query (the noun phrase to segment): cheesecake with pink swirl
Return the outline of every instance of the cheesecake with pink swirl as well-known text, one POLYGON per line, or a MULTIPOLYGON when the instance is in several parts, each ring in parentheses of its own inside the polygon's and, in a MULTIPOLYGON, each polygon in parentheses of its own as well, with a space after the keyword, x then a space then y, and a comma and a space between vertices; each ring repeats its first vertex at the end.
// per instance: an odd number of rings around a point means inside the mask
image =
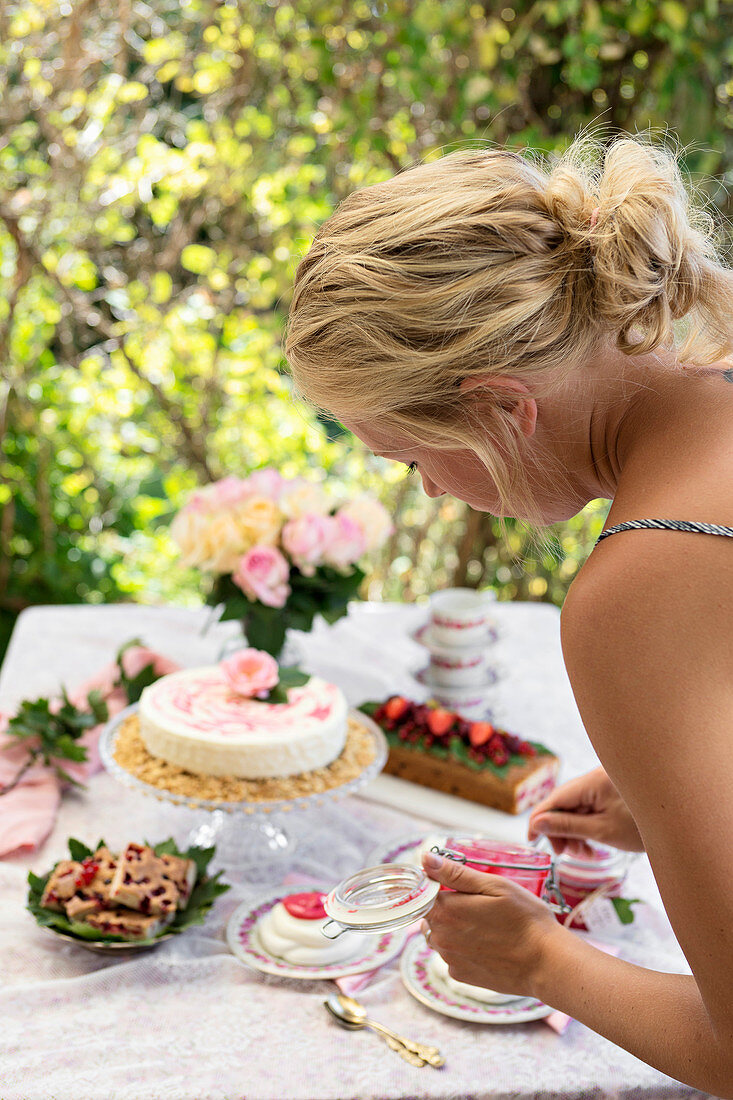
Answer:
POLYGON ((196 774, 254 779, 285 777, 329 765, 344 749, 347 727, 347 702, 337 685, 290 670, 280 670, 270 654, 247 648, 215 666, 179 671, 163 677, 143 691, 139 707, 140 735, 149 753, 196 774))

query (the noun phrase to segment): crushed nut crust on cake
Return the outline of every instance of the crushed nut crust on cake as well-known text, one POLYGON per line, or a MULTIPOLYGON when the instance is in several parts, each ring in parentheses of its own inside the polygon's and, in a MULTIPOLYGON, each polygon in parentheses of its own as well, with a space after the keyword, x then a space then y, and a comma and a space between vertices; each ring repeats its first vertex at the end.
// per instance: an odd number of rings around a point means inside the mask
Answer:
POLYGON ((229 776, 212 776, 196 775, 151 755, 140 738, 138 715, 131 715, 120 724, 113 752, 116 762, 126 771, 139 780, 161 790, 185 797, 225 802, 266 802, 293 799, 327 791, 340 786, 358 777, 373 760, 375 753, 373 737, 369 730, 356 719, 348 717, 346 740, 343 751, 329 766, 282 778, 247 780, 229 776))

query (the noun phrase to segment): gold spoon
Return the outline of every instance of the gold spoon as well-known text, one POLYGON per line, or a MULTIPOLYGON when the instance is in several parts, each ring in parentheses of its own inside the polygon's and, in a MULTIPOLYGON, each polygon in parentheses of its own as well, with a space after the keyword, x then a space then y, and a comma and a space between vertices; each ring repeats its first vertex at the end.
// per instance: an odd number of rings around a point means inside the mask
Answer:
POLYGON ((384 1026, 368 1018, 365 1007, 354 999, 342 994, 332 994, 323 1002, 326 1008, 342 1026, 353 1030, 369 1028, 382 1035, 389 1046, 407 1061, 416 1066, 429 1064, 437 1068, 444 1065, 444 1059, 437 1048, 417 1043, 399 1036, 384 1026))

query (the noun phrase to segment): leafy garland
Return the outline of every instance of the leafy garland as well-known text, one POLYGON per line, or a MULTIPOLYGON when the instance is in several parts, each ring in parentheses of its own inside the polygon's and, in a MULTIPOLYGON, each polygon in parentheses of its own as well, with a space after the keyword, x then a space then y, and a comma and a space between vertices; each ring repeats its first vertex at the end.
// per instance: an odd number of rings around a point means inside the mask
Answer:
MULTIPOLYGON (((58 761, 84 762, 87 758, 87 748, 78 742, 85 732, 108 719, 108 708, 99 690, 90 692, 83 706, 77 707, 70 700, 64 687, 60 706, 46 698, 22 701, 17 712, 9 721, 5 732, 26 746, 28 757, 10 783, 0 789, 0 796, 7 794, 18 785, 24 774, 37 762, 53 768, 58 779, 77 787, 83 786, 66 771, 58 761)), ((134 677, 127 677, 121 660, 128 649, 142 644, 138 638, 129 641, 120 648, 115 659, 119 674, 112 688, 123 687, 129 704, 137 702, 144 689, 159 678, 151 661, 134 677)))
MULTIPOLYGON (((155 845, 149 845, 156 855, 168 854, 195 861, 196 869, 196 880, 186 907, 177 911, 172 921, 159 931, 153 940, 172 934, 177 934, 194 925, 203 923, 207 914, 217 897, 230 889, 229 885, 218 881, 223 871, 213 876, 206 875, 208 865, 215 852, 215 848, 190 847, 180 851, 171 837, 155 845)), ((104 934, 88 925, 69 920, 65 913, 45 908, 40 904, 44 889, 58 862, 45 876, 38 876, 30 871, 28 875, 29 889, 27 907, 40 926, 50 928, 82 939, 98 941, 151 942, 128 939, 118 934, 104 934)), ((68 839, 70 859, 80 862, 92 856, 99 847, 107 847, 101 838, 93 850, 73 837, 68 839)))

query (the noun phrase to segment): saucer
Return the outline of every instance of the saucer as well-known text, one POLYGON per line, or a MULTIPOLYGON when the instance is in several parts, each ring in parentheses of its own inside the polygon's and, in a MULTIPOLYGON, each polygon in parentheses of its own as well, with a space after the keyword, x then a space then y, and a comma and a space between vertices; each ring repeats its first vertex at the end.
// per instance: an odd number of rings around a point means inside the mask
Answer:
POLYGON ((494 669, 488 668, 483 670, 480 679, 475 684, 450 686, 436 682, 430 675, 430 665, 412 674, 420 683, 430 688, 437 697, 442 697, 441 701, 454 702, 458 705, 477 705, 486 701, 486 690, 496 684, 499 678, 498 674, 494 669))
POLYGON ((378 932, 360 937, 364 945, 353 959, 318 967, 292 964, 269 953, 264 947, 259 937, 257 927, 260 920, 280 901, 292 893, 292 888, 282 888, 261 896, 253 902, 245 902, 236 909, 230 918, 227 927, 227 942, 232 953, 246 966, 264 973, 290 979, 317 980, 321 979, 332 980, 377 969, 400 953, 408 934, 405 929, 378 932))
POLYGON ((482 652, 497 641, 498 633, 494 625, 488 625, 480 639, 466 645, 450 645, 436 639, 431 622, 428 622, 411 633, 412 639, 435 655, 449 660, 458 657, 468 657, 482 652))
POLYGON ((422 935, 417 935, 407 946, 402 955, 400 967, 402 981, 409 993, 424 1005, 450 1018, 484 1024, 514 1024, 541 1019, 548 1016, 553 1012, 552 1008, 533 998, 522 997, 512 1001, 495 1005, 474 1000, 466 996, 460 996, 441 982, 433 973, 429 963, 433 953, 422 935))

